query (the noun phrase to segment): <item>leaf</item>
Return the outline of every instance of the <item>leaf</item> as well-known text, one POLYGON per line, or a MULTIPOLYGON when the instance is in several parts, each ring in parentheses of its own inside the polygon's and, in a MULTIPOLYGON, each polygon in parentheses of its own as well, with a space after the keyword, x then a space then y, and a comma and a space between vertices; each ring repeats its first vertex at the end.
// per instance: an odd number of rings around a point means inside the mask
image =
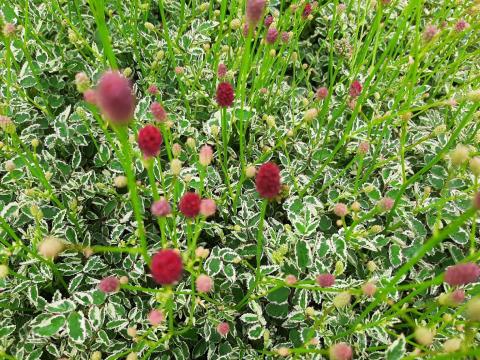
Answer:
POLYGON ((53 313, 64 313, 69 312, 75 310, 76 306, 76 305, 73 301, 69 300, 62 300, 54 302, 48 305, 47 304, 46 310, 53 313))
POLYGON ((215 257, 212 257, 211 259, 210 257, 206 264, 206 269, 207 267, 210 276, 214 276, 218 274, 220 272, 222 263, 220 259, 215 257))
POLYGON ((0 338, 5 338, 12 333, 15 329, 15 325, 4 325, 4 326, 0 328, 0 338))
POLYGON ((386 360, 399 360, 404 358, 405 352, 405 337, 402 335, 390 345, 386 351, 385 356, 386 360))
POLYGON ((51 316, 53 315, 42 314, 33 321, 37 322, 38 320, 38 324, 32 325, 32 331, 38 335, 48 337, 54 335, 61 329, 65 322, 65 316, 63 315, 51 316))
POLYGON ((72 312, 69 316, 67 321, 68 323, 68 332, 69 336, 74 342, 79 343, 83 343, 87 336, 85 320, 83 313, 80 311, 78 312, 72 312))
POLYGON ((295 249, 296 255, 297 264, 299 268, 303 271, 305 270, 310 263, 311 254, 309 249, 308 246, 305 241, 301 240, 299 240, 296 245, 295 249))
POLYGON ((401 250, 400 246, 396 244, 392 244, 389 249, 389 258, 391 263, 394 267, 398 267, 402 262, 402 259, 401 250))
POLYGON ((247 334, 249 339, 254 340, 258 339, 263 335, 264 329, 261 325, 257 324, 249 328, 247 334))
POLYGON ((290 289, 286 287, 282 287, 268 294, 267 297, 268 300, 274 303, 281 304, 287 301, 288 298, 290 293, 290 289))
POLYGON ((245 313, 247 314, 243 314, 240 318, 240 320, 246 323, 255 323, 259 321, 258 315, 251 313, 245 313))
POLYGON ((266 313, 272 317, 279 319, 283 319, 288 315, 288 311, 289 307, 288 304, 280 304, 270 303, 266 305, 266 313))

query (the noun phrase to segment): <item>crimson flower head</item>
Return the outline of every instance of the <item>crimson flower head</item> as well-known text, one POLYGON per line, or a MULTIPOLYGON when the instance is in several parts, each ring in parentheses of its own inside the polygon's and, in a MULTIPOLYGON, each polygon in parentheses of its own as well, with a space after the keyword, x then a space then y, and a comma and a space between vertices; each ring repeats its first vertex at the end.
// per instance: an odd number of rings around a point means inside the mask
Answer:
POLYGON ((331 274, 325 273, 317 276, 316 280, 319 285, 320 286, 326 288, 331 286, 334 285, 335 281, 335 276, 331 274))
POLYGON ((261 19, 263 15, 266 3, 266 1, 264 0, 247 0, 246 11, 246 16, 247 22, 255 27, 261 19))
POLYGON ((274 162, 268 162, 259 167, 256 177, 256 187, 257 191, 261 197, 269 199, 273 199, 279 194, 281 189, 280 174, 280 169, 274 162))
POLYGON ((312 5, 309 3, 307 3, 304 8, 302 15, 302 18, 306 18, 311 14, 312 10, 312 5))
POLYGON ((167 116, 167 114, 165 110, 161 104, 157 102, 153 102, 151 105, 150 109, 156 121, 160 122, 164 122, 166 120, 167 116))
POLYGON ((454 286, 463 285, 477 281, 477 280, 480 275, 480 267, 474 263, 462 263, 464 264, 459 264, 448 267, 446 271, 445 270, 444 280, 448 285, 454 286))
POLYGON ((232 105, 234 98, 234 92, 233 88, 231 84, 226 82, 223 82, 218 85, 216 93, 216 100, 220 107, 228 107, 232 105))
POLYGON ((267 15, 264 21, 265 28, 266 27, 268 28, 272 23, 274 19, 272 15, 267 15))
POLYGON ((316 92, 316 96, 317 100, 325 99, 328 95, 328 89, 325 87, 319 87, 316 92))
POLYGON ((272 44, 276 42, 278 35, 278 30, 272 27, 268 29, 266 37, 266 41, 268 44, 272 44))
POLYGON ((150 157, 157 156, 160 152, 160 148, 163 141, 163 138, 158 128, 152 125, 148 125, 139 130, 138 139, 138 144, 140 149, 145 157, 150 157))
POLYGON ((102 279, 98 285, 99 290, 105 293, 112 293, 118 291, 120 287, 120 283, 118 278, 114 276, 110 276, 103 279, 102 279))
POLYGON ((125 124, 132 120, 135 108, 135 98, 133 94, 131 85, 129 80, 122 75, 117 71, 109 71, 101 76, 96 92, 98 104, 104 116, 113 123, 120 124, 125 124))
POLYGON ((200 213, 201 203, 201 198, 197 193, 193 192, 187 192, 181 197, 179 204, 179 209, 185 217, 189 218, 193 218, 200 213))
POLYGON ((153 85, 150 85, 148 89, 148 93, 152 95, 157 95, 159 91, 158 92, 158 87, 156 85, 152 84, 153 85))
POLYGON ((350 87, 349 93, 352 98, 356 98, 356 97, 360 96, 360 95, 362 91, 362 87, 361 83, 357 80, 354 80, 350 87))
POLYGON ((152 258, 150 269, 153 277, 156 282, 162 285, 170 285, 175 283, 179 281, 182 275, 183 271, 183 266, 182 259, 180 255, 177 251, 170 249, 162 249, 155 254, 152 258))

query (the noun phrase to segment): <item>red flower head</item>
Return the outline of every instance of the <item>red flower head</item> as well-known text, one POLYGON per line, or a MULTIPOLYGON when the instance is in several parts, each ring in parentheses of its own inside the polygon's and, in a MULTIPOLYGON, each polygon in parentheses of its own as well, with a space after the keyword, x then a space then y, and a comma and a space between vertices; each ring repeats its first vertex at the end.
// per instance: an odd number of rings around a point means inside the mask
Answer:
POLYGON ((162 122, 166 120, 167 116, 167 114, 165 110, 161 104, 157 102, 153 102, 151 105, 150 109, 156 121, 162 122))
POLYGON ((105 293, 112 293, 118 291, 120 287, 120 283, 118 278, 113 276, 109 276, 101 280, 99 284, 98 285, 99 290, 105 293))
POLYGON ((187 192, 181 197, 179 204, 179 209, 185 217, 192 218, 196 216, 200 213, 201 202, 201 198, 197 193, 191 192, 187 192))
POLYGON ((356 97, 360 96, 360 95, 362 91, 362 87, 361 83, 357 80, 356 80, 351 84, 350 88, 349 93, 352 98, 356 98, 356 97))
POLYGON ((129 80, 123 76, 117 71, 107 71, 101 78, 97 88, 97 98, 100 109, 106 118, 113 123, 124 124, 128 123, 133 118, 135 107, 135 100, 129 80))
POLYGON ((259 169, 256 176, 256 188, 260 196, 264 198, 271 199, 275 197, 279 194, 281 189, 280 176, 280 169, 274 162, 269 162, 262 165, 259 169))
POLYGON ((157 156, 160 152, 160 148, 163 140, 161 133, 155 126, 151 125, 147 125, 139 131, 138 138, 138 145, 142 152, 145 157, 157 156))
POLYGON ((335 277, 334 275, 325 273, 326 274, 321 274, 317 276, 316 280, 319 285, 320 286, 325 288, 334 285, 335 281, 335 277))
POLYGON ((265 9, 266 1, 264 0, 247 0, 246 11, 246 16, 247 22, 255 27, 262 17, 265 9))
POLYGON ((218 104, 222 107, 228 107, 232 105, 234 98, 234 92, 233 88, 231 84, 226 82, 223 82, 218 85, 216 93, 216 100, 218 104))
POLYGON ((317 100, 325 99, 328 95, 328 89, 325 87, 321 87, 317 89, 316 96, 317 100))
POLYGON ((286 31, 283 31, 281 35, 281 38, 284 43, 288 43, 290 39, 290 33, 286 31))
POLYGON ((473 263, 462 263, 464 264, 459 264, 448 267, 446 271, 445 270, 444 281, 451 286, 463 285, 477 281, 477 280, 480 275, 480 267, 473 263))
POLYGON ((276 42, 278 35, 278 30, 272 27, 268 29, 266 37, 266 41, 268 44, 272 44, 276 42))
POLYGON ((162 249, 155 254, 152 258, 150 269, 153 277, 156 282, 162 285, 170 285, 175 283, 179 281, 182 275, 183 271, 183 265, 181 257, 177 251, 170 249, 162 249))
POLYGON ((307 3, 304 8, 302 15, 302 18, 306 18, 310 15, 312 11, 312 7, 310 3, 307 3))
POLYGON ((158 92, 158 87, 156 85, 152 84, 153 85, 150 85, 148 89, 148 93, 152 95, 157 95, 159 91, 158 92))
POLYGON ((265 27, 269 28, 272 23, 274 19, 272 15, 267 15, 264 21, 264 23, 265 27))

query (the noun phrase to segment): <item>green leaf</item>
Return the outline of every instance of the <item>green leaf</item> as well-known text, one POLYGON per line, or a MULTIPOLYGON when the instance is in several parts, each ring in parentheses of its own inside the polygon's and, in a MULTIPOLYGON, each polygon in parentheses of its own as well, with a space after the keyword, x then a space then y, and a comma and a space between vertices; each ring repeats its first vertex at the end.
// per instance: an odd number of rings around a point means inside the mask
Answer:
POLYGON ((400 246, 396 244, 392 244, 389 249, 389 256, 390 262, 394 267, 398 267, 402 262, 402 259, 401 250, 400 246))
POLYGON ((4 325, 4 326, 0 328, 0 336, 1 338, 5 338, 12 333, 15 329, 15 325, 4 325))
POLYGON ((404 358, 405 352, 405 337, 402 335, 390 345, 386 351, 385 355, 385 359, 388 360, 399 360, 404 358))
POLYGON ((280 319, 281 318, 285 318, 288 314, 289 307, 288 304, 280 304, 270 303, 266 305, 266 313, 272 317, 280 319))
POLYGON ((290 293, 290 289, 287 287, 282 287, 268 294, 267 297, 268 300, 274 303, 280 304, 286 302, 288 298, 290 293))
POLYGON ((79 343, 83 343, 87 336, 85 320, 83 313, 80 311, 78 312, 72 312, 69 316, 67 321, 68 323, 68 332, 69 336, 74 342, 79 343))
POLYGON ((310 259, 311 255, 308 246, 305 241, 301 240, 299 240, 296 245, 295 249, 296 253, 296 258, 298 267, 303 271, 308 267, 310 263, 310 259))
POLYGON ((220 259, 215 257, 211 258, 210 258, 206 265, 207 268, 210 276, 214 276, 218 274, 220 272, 222 263, 220 259))
POLYGON ((69 312, 75 310, 76 306, 76 305, 73 301, 69 300, 60 300, 55 302, 48 305, 47 304, 46 310, 53 313, 64 313, 69 312))
POLYGON ((41 336, 45 336, 49 337, 54 335, 61 329, 65 322, 65 315, 56 315, 58 316, 52 315, 43 314, 35 319, 35 323, 32 327, 33 332, 41 336))
POLYGON ((262 336, 264 331, 264 327, 259 324, 258 324, 249 328, 247 334, 249 339, 254 340, 258 339, 262 336))

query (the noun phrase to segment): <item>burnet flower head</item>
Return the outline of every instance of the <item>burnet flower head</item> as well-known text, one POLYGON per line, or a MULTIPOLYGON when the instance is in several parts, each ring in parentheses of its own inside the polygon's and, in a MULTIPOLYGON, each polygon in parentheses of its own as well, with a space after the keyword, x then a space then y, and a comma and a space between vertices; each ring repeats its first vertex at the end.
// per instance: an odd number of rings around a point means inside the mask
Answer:
POLYGON ((108 71, 102 75, 102 76, 97 87, 96 94, 96 99, 101 111, 108 121, 115 124, 128 124, 133 118, 135 107, 135 99, 130 81, 118 71, 108 71))

